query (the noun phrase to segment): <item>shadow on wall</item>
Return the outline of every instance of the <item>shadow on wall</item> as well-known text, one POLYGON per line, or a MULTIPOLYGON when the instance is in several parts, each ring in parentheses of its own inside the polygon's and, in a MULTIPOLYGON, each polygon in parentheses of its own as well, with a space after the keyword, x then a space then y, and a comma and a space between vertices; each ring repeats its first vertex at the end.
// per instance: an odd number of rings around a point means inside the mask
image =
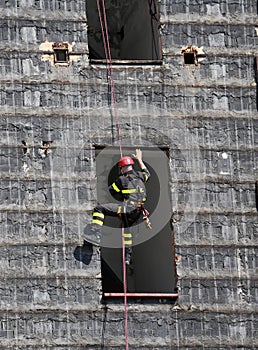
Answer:
POLYGON ((74 251, 74 258, 79 261, 85 264, 85 265, 89 265, 91 261, 93 253, 93 247, 91 243, 85 242, 84 243, 82 246, 77 246, 74 251))

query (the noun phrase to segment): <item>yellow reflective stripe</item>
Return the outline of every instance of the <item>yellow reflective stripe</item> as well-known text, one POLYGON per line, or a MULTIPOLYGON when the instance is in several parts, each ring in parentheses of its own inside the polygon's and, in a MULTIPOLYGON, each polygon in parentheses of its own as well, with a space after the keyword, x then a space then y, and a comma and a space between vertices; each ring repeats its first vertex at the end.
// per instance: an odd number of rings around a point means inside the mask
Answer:
MULTIPOLYGON (((125 189, 123 190, 122 191, 123 194, 137 193, 139 191, 136 189, 125 189)), ((141 187, 139 192, 141 193, 144 193, 144 189, 142 188, 141 187)))
POLYGON ((103 221, 94 219, 93 221, 92 219, 92 223, 95 224, 102 226, 103 225, 103 221))
POLYGON ((120 190, 116 185, 114 182, 112 185, 113 189, 117 192, 120 192, 120 190))
POLYGON ((105 217, 103 213, 95 212, 93 213, 93 217, 97 216, 97 217, 105 219, 103 218, 105 217))
POLYGON ((132 245, 133 241, 132 243, 132 240, 127 240, 129 241, 124 241, 124 244, 127 245, 132 245))
POLYGON ((135 193, 138 191, 135 189, 126 189, 121 191, 123 192, 121 193, 126 194, 135 193))
POLYGON ((149 178, 150 177, 146 174, 144 174, 145 178, 146 183, 147 182, 149 178))
POLYGON ((146 200, 145 196, 142 200, 144 203, 146 200))
POLYGON ((131 238, 132 236, 132 234, 130 233, 124 233, 124 237, 127 238, 131 238))

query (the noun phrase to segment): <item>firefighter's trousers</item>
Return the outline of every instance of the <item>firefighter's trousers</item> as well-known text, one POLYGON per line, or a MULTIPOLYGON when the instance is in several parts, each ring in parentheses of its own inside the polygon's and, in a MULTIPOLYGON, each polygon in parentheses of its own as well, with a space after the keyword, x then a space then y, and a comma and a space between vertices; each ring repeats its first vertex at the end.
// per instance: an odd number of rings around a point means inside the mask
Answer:
POLYGON ((132 234, 128 228, 132 226, 137 222, 141 215, 141 211, 137 208, 130 206, 126 206, 124 210, 120 204, 110 203, 99 205, 94 208, 93 213, 92 224, 97 225, 100 230, 104 223, 105 216, 117 216, 122 217, 124 224, 125 231, 124 234, 124 242, 126 247, 131 247, 133 243, 133 238, 132 234))

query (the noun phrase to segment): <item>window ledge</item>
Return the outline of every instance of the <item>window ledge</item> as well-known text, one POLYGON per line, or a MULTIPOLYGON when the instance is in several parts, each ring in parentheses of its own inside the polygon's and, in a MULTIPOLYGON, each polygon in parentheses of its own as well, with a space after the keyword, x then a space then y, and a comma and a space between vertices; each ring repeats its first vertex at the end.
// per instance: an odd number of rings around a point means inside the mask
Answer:
MULTIPOLYGON (((124 60, 112 59, 112 65, 162 65, 162 60, 124 60)), ((104 59, 90 59, 90 64, 106 64, 108 60, 104 59)))

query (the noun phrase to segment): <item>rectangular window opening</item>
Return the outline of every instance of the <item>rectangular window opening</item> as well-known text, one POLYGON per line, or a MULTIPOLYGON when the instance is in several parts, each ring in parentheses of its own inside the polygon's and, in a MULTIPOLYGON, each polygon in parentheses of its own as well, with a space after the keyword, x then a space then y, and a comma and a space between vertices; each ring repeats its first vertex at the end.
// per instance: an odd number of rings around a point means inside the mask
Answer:
POLYGON ((91 63, 106 63, 106 52, 108 49, 107 41, 103 43, 103 36, 108 30, 109 43, 111 56, 113 64, 161 64, 162 55, 159 29, 160 25, 159 18, 159 8, 157 0, 145 1, 131 0, 133 1, 121 0, 119 1, 105 0, 105 9, 102 8, 102 3, 100 2, 101 9, 98 9, 96 1, 92 2, 88 1, 86 3, 88 30, 89 58, 91 63), (107 22, 107 28, 104 26, 107 22), (106 22, 104 14, 106 14, 106 22), (102 22, 103 31, 101 27, 102 22))
POLYGON ((68 44, 66 43, 55 43, 54 45, 53 43, 54 59, 54 63, 66 63, 66 65, 69 61, 68 46, 68 44))
POLYGON ((184 58, 184 64, 187 65, 192 65, 196 63, 196 56, 194 52, 189 52, 191 53, 184 52, 183 56, 184 58))
POLYGON ((55 63, 67 63, 68 61, 68 54, 67 50, 55 50, 55 63))
MULTIPOLYGON (((143 222, 143 226, 134 228, 131 233, 133 238, 132 255, 132 262, 127 269, 127 296, 130 298, 148 298, 170 300, 174 300, 178 297, 177 290, 177 281, 175 247, 173 228, 169 219, 171 203, 169 193, 169 150, 167 147, 159 149, 146 148, 142 147, 143 155, 143 160, 152 175, 146 184, 147 198, 146 207, 150 212, 150 218, 154 228, 151 231, 143 222), (160 226, 156 224, 160 221, 160 200, 162 195, 162 209, 168 212, 167 220, 160 226), (162 169, 162 176, 159 175, 157 169, 162 169)), ((105 217, 105 222, 103 226, 103 232, 101 252, 101 267, 103 299, 124 297, 123 280, 122 249, 118 245, 114 248, 110 243, 112 238, 113 231, 113 227, 117 228, 121 227, 121 219, 112 217, 105 217)), ((96 154, 97 186, 97 195, 99 204, 104 203, 115 202, 108 192, 108 185, 112 183, 120 175, 117 167, 120 156, 118 147, 103 147, 99 145, 95 146, 96 154)), ((135 148, 127 147, 123 151, 123 155, 130 155, 135 152, 135 148)), ((120 235, 115 230, 117 240, 121 239, 120 235)), ((134 170, 139 170, 135 161, 134 170)))

